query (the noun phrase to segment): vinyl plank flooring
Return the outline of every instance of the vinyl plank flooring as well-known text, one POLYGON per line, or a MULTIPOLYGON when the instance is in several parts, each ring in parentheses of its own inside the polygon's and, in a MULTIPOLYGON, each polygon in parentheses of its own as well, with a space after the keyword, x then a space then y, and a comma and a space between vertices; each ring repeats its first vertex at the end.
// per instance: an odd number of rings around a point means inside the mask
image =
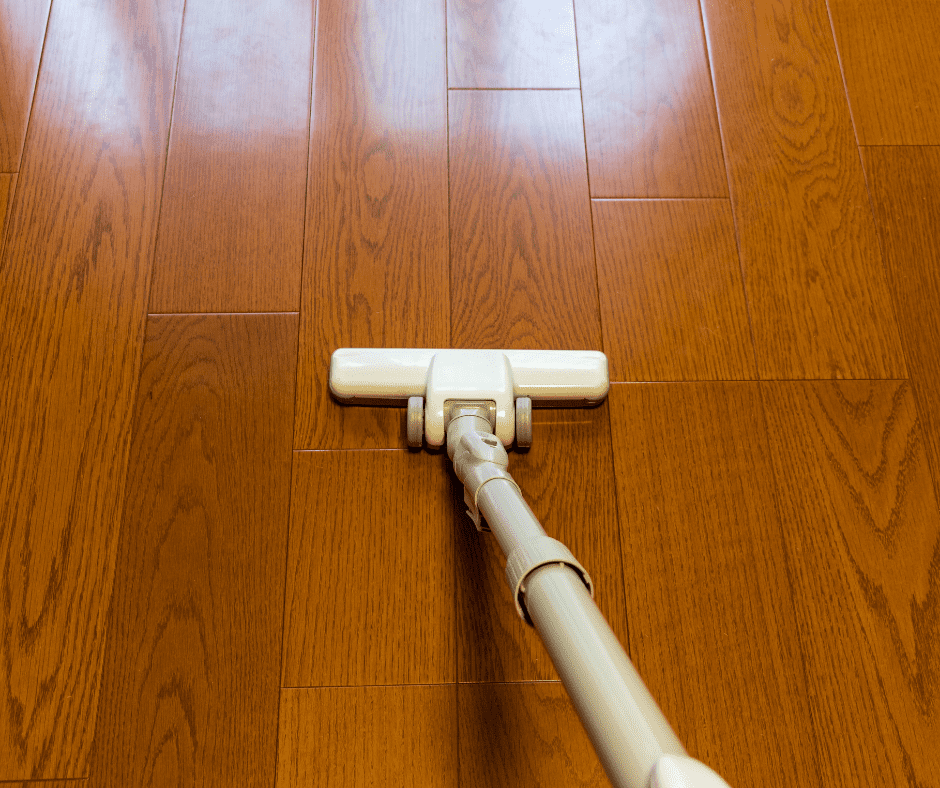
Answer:
POLYGON ((379 785, 404 788, 418 785, 433 788, 454 788, 458 785, 456 685, 413 686, 283 689, 280 722, 277 788, 313 788, 322 787, 363 788, 379 785))
POLYGON ((220 312, 297 311, 299 303, 303 245, 313 4, 296 0, 191 0, 187 4, 150 305, 151 312, 220 312))
POLYGON ((39 79, 0 279, 0 504, 0 597, 3 679, 0 683, 0 776, 6 779, 77 777, 83 774, 95 724, 106 612, 112 584, 129 443, 134 394, 136 390, 183 2, 57 0, 52 10, 39 79))
POLYGON ((577 0, 576 4, 585 129, 592 197, 724 197, 729 192, 698 0, 643 0, 625 3, 614 0, 577 0))
POLYGON ((820 783, 835 786, 940 785, 940 713, 936 701, 940 685, 940 523, 911 390, 906 381, 763 383, 773 460, 779 482, 781 511, 802 638, 809 700, 817 739, 820 783))
MULTIPOLYGON (((563 542, 583 564, 594 581, 597 604, 623 642, 628 636, 623 597, 623 584, 607 406, 594 409, 533 411, 533 446, 527 453, 511 455, 509 469, 547 533, 563 542)), ((478 532, 465 514, 462 486, 455 481, 455 519, 458 527, 457 566, 458 677, 463 682, 526 681, 559 678, 536 632, 519 618, 505 575, 506 561, 493 535, 478 532)))
POLYGON ((451 91, 449 99, 452 341, 455 347, 484 347, 597 349, 601 347, 582 121, 579 93, 571 91, 451 91))
POLYGON ((546 788, 574 786, 611 786, 561 684, 556 682, 460 685, 458 689, 458 705, 460 717, 460 785, 469 788, 483 788, 500 785, 536 785, 546 788))
POLYGON ((759 374, 765 379, 868 378, 903 378, 906 373, 834 43, 824 0, 797 0, 787 3, 765 0, 742 4, 705 0, 703 6, 746 287, 754 333, 759 374))
POLYGON ((940 317, 936 308, 940 300, 940 184, 940 148, 902 147, 867 147, 862 149, 876 218, 881 236, 889 283, 893 293, 912 384, 918 405, 928 456, 931 460, 936 491, 940 496, 940 356, 936 350, 940 345, 940 317))
POLYGON ((285 561, 288 533, 294 369, 298 315, 154 316, 148 324, 128 474, 127 494, 109 627, 98 726, 90 781, 91 785, 270 785, 274 779, 285 561))
POLYGON ((13 172, 19 170, 26 130, 38 72, 50 7, 51 0, 36 0, 29 2, 18 0, 0 0, 0 172, 13 172))
POLYGON ((935 3, 922 0, 904 0, 887 4, 872 0, 828 0, 859 145, 913 145, 940 144, 940 49, 936 45, 940 35, 940 16, 935 3))
POLYGON ((319 686, 454 682, 454 526, 451 502, 451 477, 443 466, 446 457, 399 451, 295 452, 282 681, 284 686, 319 686))
POLYGON ((756 378, 753 347, 730 206, 726 200, 663 201, 623 201, 606 200, 593 202, 593 213, 600 302, 611 380, 735 380, 756 378))
POLYGON ((572 0, 451 0, 447 4, 447 19, 449 88, 579 88, 578 55, 572 0))
POLYGON ((318 6, 318 29, 307 205, 305 257, 301 303, 298 403, 295 449, 405 447, 402 410, 379 408, 340 408, 328 395, 329 354, 339 347, 448 347, 450 311, 448 283, 445 19, 443 5, 391 4, 376 0, 321 0, 318 6))
POLYGON ((816 742, 810 728, 810 714, 782 530, 776 508, 774 478, 759 391, 752 383, 682 383, 674 384, 615 384, 609 394, 630 637, 630 653, 641 675, 689 752, 719 772, 732 785, 804 786, 817 775, 816 742))

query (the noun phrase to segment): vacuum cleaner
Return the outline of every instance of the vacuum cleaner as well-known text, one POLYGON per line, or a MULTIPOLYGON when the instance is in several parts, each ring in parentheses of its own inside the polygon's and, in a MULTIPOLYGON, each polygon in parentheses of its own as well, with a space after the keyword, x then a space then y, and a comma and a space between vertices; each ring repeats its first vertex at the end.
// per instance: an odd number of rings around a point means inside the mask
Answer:
POLYGON ((506 557, 506 575, 519 616, 537 630, 610 781, 617 788, 729 788, 716 772, 688 755, 593 599, 594 585, 589 574, 565 545, 546 534, 508 471, 508 446, 529 447, 532 439, 532 407, 593 406, 602 402, 609 389, 607 358, 602 352, 586 351, 341 348, 331 357, 330 390, 341 403, 401 405, 407 401, 407 432, 409 447, 444 446, 462 483, 469 516, 479 531, 492 531, 506 557))

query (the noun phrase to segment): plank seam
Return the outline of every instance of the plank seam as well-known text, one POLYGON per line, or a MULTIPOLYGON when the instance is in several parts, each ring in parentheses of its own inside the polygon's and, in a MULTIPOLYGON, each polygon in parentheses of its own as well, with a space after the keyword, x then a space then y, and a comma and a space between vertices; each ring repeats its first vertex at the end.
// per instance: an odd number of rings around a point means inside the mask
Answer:
MULTIPOLYGON (((584 114, 583 91, 579 89, 581 109, 587 179, 589 211, 591 223, 592 254, 594 266, 595 285, 601 345, 606 350, 603 313, 600 296, 600 277, 597 262, 595 222, 593 210, 594 204, 591 186, 590 165, 586 132, 586 120, 584 114)), ((617 544, 620 578, 626 580, 621 534, 622 532, 617 486, 614 482, 614 512, 617 529, 617 544)), ((580 44, 578 34, 578 27, 576 3, 572 1, 572 7, 578 68, 579 87, 582 83, 580 61, 580 44)), ((607 437, 611 447, 611 469, 616 479, 616 471, 613 448, 613 429, 610 405, 607 406, 607 437)), ((626 630, 624 634, 625 648, 629 654, 630 644, 630 632, 629 621, 626 616, 626 630)), ((626 611, 628 602, 625 581, 622 585, 622 602, 626 611)))
POLYGON ((294 310, 292 311, 277 311, 223 312, 148 312, 147 317, 176 317, 199 316, 254 316, 277 315, 298 315, 300 311, 294 310))
POLYGON ((312 685, 282 686, 280 690, 316 690, 339 689, 372 689, 385 688, 394 689, 406 687, 446 687, 469 686, 504 686, 538 684, 562 685, 559 679, 541 679, 539 680, 500 681, 475 681, 469 682, 463 681, 431 683, 373 684, 312 685))
MULTIPOLYGON (((45 51, 48 34, 52 13, 52 1, 50 3, 43 34, 43 42, 40 51, 40 56, 35 78, 31 94, 29 111, 27 114, 27 123, 19 153, 17 172, 21 169, 25 154, 26 145, 29 138, 29 132, 32 122, 32 112, 36 99, 45 51)), ((12 214, 12 199, 10 213, 12 214)))
POLYGON ((926 144, 911 143, 895 144, 868 144, 867 142, 865 146, 859 145, 859 149, 864 148, 927 148, 940 147, 940 143, 926 144))
MULTIPOLYGON (((453 270, 452 251, 451 200, 452 194, 451 171, 450 84, 449 59, 449 29, 448 24, 449 14, 448 1, 444 0, 443 6, 444 20, 444 74, 445 93, 444 97, 447 181, 447 257, 448 339, 448 346, 453 346, 453 270)), ((456 784, 459 788, 463 771, 460 752, 461 730, 460 695, 456 682, 460 675, 460 632, 458 624, 459 615, 456 607, 457 601, 454 597, 453 640, 454 645, 453 666, 455 679, 454 700, 456 771, 456 784)), ((455 538, 452 542, 452 560, 451 564, 453 587, 456 593, 457 581, 458 551, 460 547, 460 540, 455 538)))
MULTIPOLYGON (((280 654, 278 670, 277 715, 274 751, 274 785, 277 786, 281 733, 280 729, 283 689, 280 685, 283 676, 287 618, 287 593, 288 577, 290 570, 290 553, 292 501, 294 492, 294 453, 292 449, 290 476, 288 486, 288 504, 286 516, 288 520, 284 554, 284 583, 282 591, 282 617, 280 631, 280 654)), ((291 424, 291 447, 293 442, 294 422, 296 418, 296 382, 298 366, 295 362, 294 418, 291 424)), ((299 325, 297 335, 297 346, 299 349, 299 325)))
MULTIPOLYGON (((330 449, 292 449, 294 454, 330 453, 357 452, 399 452, 403 453, 408 452, 412 452, 412 450, 405 448, 332 448, 330 449)), ((414 450, 414 454, 424 453, 416 450, 414 450)))
POLYGON ((149 311, 153 296, 152 286, 154 275, 154 270, 157 263, 156 252, 159 247, 159 238, 162 222, 163 199, 165 192, 165 184, 170 152, 170 142, 172 138, 178 80, 180 66, 186 14, 188 0, 183 0, 183 5, 180 26, 180 32, 177 44, 176 66, 174 72, 173 88, 170 106, 170 114, 164 151, 163 171, 159 193, 159 204, 153 241, 151 265, 148 274, 149 280, 147 284, 147 302, 148 308, 144 328, 146 333, 146 324, 151 314, 160 314, 149 311))
POLYGON ((604 333, 604 328, 599 289, 599 274, 597 264, 596 241, 595 233, 590 172, 583 101, 583 94, 580 87, 581 83, 580 50, 578 35, 577 16, 576 8, 572 2, 572 8, 574 27, 579 84, 578 89, 582 123, 582 138, 584 142, 584 159, 587 187, 587 197, 591 227, 592 257, 595 279, 595 294, 601 347, 606 348, 604 333))
POLYGON ((448 281, 447 286, 448 308, 448 345, 453 346, 453 284, 451 206, 451 193, 452 189, 451 176, 451 135, 449 111, 449 93, 451 89, 449 83, 449 33, 447 25, 448 6, 445 0, 444 5, 444 22, 445 32, 444 39, 445 97, 444 95, 447 178, 447 265, 448 281))
MULTIPOLYGON (((35 104, 46 46, 52 11, 52 3, 50 3, 43 34, 43 41, 40 51, 40 56, 32 89, 26 127, 20 148, 16 171, 0 173, 13 176, 18 176, 24 159, 26 147, 29 137, 29 133, 32 122, 32 111, 35 104)), ((0 217, 0 224, 3 228, 0 238, 0 265, 5 261, 6 240, 10 234, 10 225, 9 221, 14 215, 14 202, 18 193, 19 177, 17 177, 9 196, 7 207, 6 216, 0 217)))
POLYGON ((11 233, 10 221, 13 215, 13 204, 18 190, 19 180, 18 173, 2 173, 1 175, 10 175, 12 186, 8 198, 5 216, 0 216, 0 267, 4 264, 5 260, 6 242, 11 233))
POLYGON ((301 329, 299 311, 303 301, 303 278, 307 241, 307 218, 309 203, 309 179, 311 164, 311 150, 313 99, 316 74, 316 58, 318 35, 319 9, 319 0, 315 1, 313 9, 311 36, 311 50, 308 92, 306 174, 305 172, 304 192, 303 229, 301 241, 301 256, 300 287, 298 291, 298 311, 294 313, 298 315, 295 347, 294 380, 294 392, 289 444, 291 449, 291 469, 288 490, 287 516, 288 520, 284 559, 284 585, 282 593, 282 608, 280 656, 278 670, 277 719, 275 738, 274 769, 274 785, 278 786, 278 776, 281 736, 282 732, 280 727, 283 695, 281 684, 283 675, 287 619, 287 595, 290 560, 291 520, 294 489, 294 445, 298 405, 301 329))
MULTIPOLYGON (((118 531, 114 538, 116 555, 109 601, 108 599, 106 622, 110 619, 114 601, 114 581, 118 571, 117 563, 120 556, 120 548, 124 530, 123 526, 129 489, 127 482, 131 467, 130 451, 135 439, 136 406, 143 369, 143 357, 150 314, 145 312, 141 327, 136 361, 137 369, 135 384, 129 398, 131 405, 131 423, 127 440, 128 451, 123 470, 123 494, 117 519, 118 531)), ((183 0, 179 24, 180 28, 177 44, 172 96, 170 102, 170 113, 163 152, 163 170, 157 199, 160 207, 157 214, 155 228, 150 248, 151 257, 149 269, 146 273, 146 304, 150 302, 156 251, 166 174, 179 68, 181 56, 183 31, 185 24, 187 0, 183 0)), ((99 692, 98 701, 94 715, 95 732, 92 738, 91 756, 96 758, 94 746, 97 740, 103 691, 99 692)), ((102 641, 102 660, 99 675, 99 688, 104 682, 105 661, 109 647, 106 634, 102 641)), ((91 766, 86 760, 86 768, 91 766)))
POLYGON ((875 214, 874 201, 869 176, 865 166, 854 110, 845 75, 845 68, 831 11, 829 0, 826 0, 827 17, 830 24, 830 30, 835 50, 850 120, 856 145, 856 152, 865 182, 870 214, 875 227, 880 253, 882 275, 892 308, 892 315, 901 348, 902 360, 905 370, 909 368, 905 343, 897 316, 898 310, 894 290, 889 283, 887 258, 880 229, 880 225, 875 214))
POLYGON ((830 26, 830 33, 833 41, 840 73, 843 89, 849 112, 850 121, 852 125, 854 138, 855 138, 857 153, 859 153, 860 144, 857 125, 855 120, 851 97, 847 85, 844 63, 834 25, 829 0, 825 0, 825 5, 827 12, 827 16, 830 26))
POLYGON ((733 185, 730 173, 728 155, 721 112, 718 103, 717 88, 715 82, 713 70, 713 55, 711 51, 707 29, 707 22, 702 5, 702 0, 698 0, 701 34, 706 53, 706 62, 710 83, 712 87, 712 96, 715 107, 728 190, 728 198, 734 227, 741 282, 744 297, 752 343, 752 354, 755 374, 760 378, 760 368, 757 355, 757 347, 750 301, 746 284, 746 276, 741 249, 740 234, 737 215, 735 208, 733 185))
POLYGON ((717 201, 730 203, 730 197, 683 197, 679 196, 671 197, 646 197, 606 196, 604 197, 591 197, 592 202, 683 202, 688 201, 693 202, 717 201))
POLYGON ((514 87, 487 87, 483 88, 477 87, 448 87, 448 91, 485 91, 489 92, 496 91, 532 91, 537 92, 560 91, 574 91, 581 92, 581 88, 567 87, 540 87, 536 88, 514 87))

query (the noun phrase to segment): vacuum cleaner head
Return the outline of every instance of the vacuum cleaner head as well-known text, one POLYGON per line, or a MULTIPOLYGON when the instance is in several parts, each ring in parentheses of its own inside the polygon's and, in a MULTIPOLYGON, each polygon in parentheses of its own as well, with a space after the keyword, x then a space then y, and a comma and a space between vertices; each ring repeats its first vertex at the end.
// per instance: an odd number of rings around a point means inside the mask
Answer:
POLYGON ((374 404, 403 404, 418 396, 425 400, 423 424, 424 437, 429 445, 440 446, 444 443, 448 403, 460 401, 481 401, 493 403, 495 410, 494 432, 504 445, 510 445, 516 435, 516 399, 529 398, 536 407, 593 406, 603 402, 609 387, 607 357, 598 351, 406 349, 345 348, 334 351, 331 362, 330 387, 333 396, 345 403, 374 404))

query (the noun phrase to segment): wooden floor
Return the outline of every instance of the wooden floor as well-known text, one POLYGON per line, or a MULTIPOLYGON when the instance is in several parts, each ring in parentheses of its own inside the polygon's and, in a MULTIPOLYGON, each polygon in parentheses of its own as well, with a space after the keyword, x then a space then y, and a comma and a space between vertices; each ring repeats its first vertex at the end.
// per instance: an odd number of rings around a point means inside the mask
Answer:
POLYGON ((689 751, 743 786, 940 786, 940 48, 940 15, 931 0, 246 0, 0 0, 0 783, 51 786, 583 786, 608 784, 539 641, 514 614, 496 545, 471 527, 445 456, 406 451, 402 410, 338 407, 327 394, 327 358, 339 346, 591 348, 607 352, 614 383, 606 404, 588 411, 537 411, 533 448, 509 464, 548 531, 567 543, 595 577, 598 601, 689 751))

